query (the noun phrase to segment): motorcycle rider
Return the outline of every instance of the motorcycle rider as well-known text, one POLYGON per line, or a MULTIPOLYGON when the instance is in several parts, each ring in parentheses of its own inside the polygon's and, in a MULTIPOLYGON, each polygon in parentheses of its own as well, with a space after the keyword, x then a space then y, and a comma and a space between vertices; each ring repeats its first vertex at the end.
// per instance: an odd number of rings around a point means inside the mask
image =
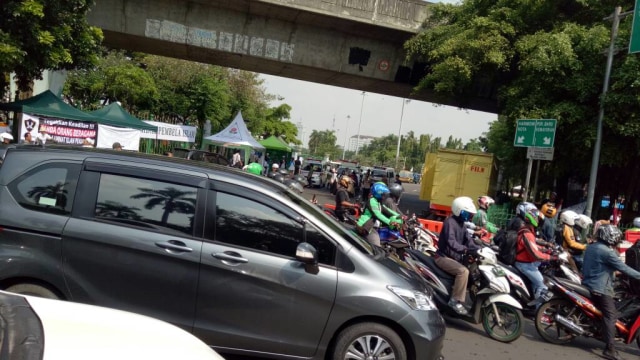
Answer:
POLYGON ((581 237, 577 240, 584 244, 590 243, 588 233, 589 227, 594 224, 592 220, 588 215, 580 214, 575 222, 575 228, 577 231, 576 237, 577 236, 581 237))
POLYGON ((403 223, 400 214, 388 210, 393 215, 389 217, 384 214, 382 210, 383 205, 381 203, 383 200, 383 196, 390 193, 389 188, 383 183, 379 182, 372 185, 371 189, 371 193, 368 199, 366 199, 366 205, 362 214, 358 220, 357 227, 358 232, 363 236, 365 236, 368 242, 376 246, 380 246, 380 238, 378 233, 374 226, 376 220, 391 228, 397 228, 403 223))
POLYGON ((395 213, 402 214, 402 213, 398 206, 401 197, 404 190, 401 184, 394 183, 388 186, 390 192, 389 196, 385 196, 383 201, 383 205, 387 208, 395 212, 395 213))
POLYGON ((345 215, 347 211, 346 209, 356 207, 356 204, 349 202, 349 196, 348 189, 350 185, 351 179, 348 175, 342 175, 338 182, 338 188, 336 192, 335 199, 335 214, 337 218, 341 221, 346 221, 345 215))
POLYGON ((472 220, 473 223, 476 227, 475 233, 480 239, 486 235, 492 236, 497 233, 498 229, 495 225, 488 221, 488 216, 487 214, 490 207, 495 204, 495 200, 489 196, 485 195, 479 197, 477 201, 478 205, 478 212, 474 216, 472 220))
POLYGON ((584 270, 582 284, 591 290, 593 304, 603 313, 603 339, 606 345, 603 355, 606 359, 621 360, 622 358, 615 349, 615 324, 618 317, 613 297, 614 293, 612 285, 614 281, 614 271, 619 271, 635 279, 640 279, 640 273, 621 261, 615 248, 622 240, 622 233, 615 225, 605 224, 598 227, 596 234, 596 241, 588 246, 584 254, 584 270))
POLYGON ((565 210, 560 215, 560 221, 562 224, 562 246, 571 256, 569 263, 574 270, 574 271, 579 272, 582 267, 582 257, 583 253, 586 248, 586 245, 580 242, 580 239, 574 227, 579 217, 576 212, 569 210, 565 210))
POLYGON ((442 230, 439 235, 438 250, 435 256, 435 263, 439 268, 455 277, 452 294, 448 304, 454 311, 460 315, 468 315, 468 312, 464 305, 466 298, 466 293, 469 274, 468 268, 462 264, 463 255, 468 254, 476 254, 480 248, 472 239, 465 226, 465 222, 470 220, 477 213, 472 198, 462 196, 454 199, 452 203, 452 215, 448 217, 444 220, 442 230))
POLYGON ((259 164, 255 162, 253 162, 245 166, 247 172, 257 175, 261 175, 262 173, 263 167, 259 164))
POLYGON ((555 207, 555 203, 549 201, 545 203, 541 206, 541 214, 545 217, 540 227, 540 234, 546 242, 555 243, 555 234, 556 220, 557 208, 555 207))
POLYGON ((517 216, 522 219, 522 224, 518 232, 516 252, 515 267, 530 280, 533 289, 534 299, 538 299, 547 289, 543 281, 543 276, 539 270, 540 262, 543 261, 557 260, 557 256, 546 253, 543 247, 538 244, 535 234, 535 229, 538 225, 540 213, 534 204, 527 202, 522 202, 517 207, 517 216))
POLYGON ((489 207, 496 203, 491 197, 484 195, 486 196, 480 196, 477 201, 478 205, 478 209, 476 214, 474 216, 472 221, 477 227, 482 228, 486 228, 488 221, 487 214, 489 207))

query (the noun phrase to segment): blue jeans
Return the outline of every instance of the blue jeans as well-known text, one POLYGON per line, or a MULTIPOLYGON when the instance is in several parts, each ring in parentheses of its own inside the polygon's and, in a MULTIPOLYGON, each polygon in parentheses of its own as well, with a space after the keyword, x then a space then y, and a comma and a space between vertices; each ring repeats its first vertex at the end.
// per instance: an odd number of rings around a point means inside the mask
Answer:
POLYGON ((531 281, 532 287, 534 294, 534 298, 538 299, 544 291, 545 292, 548 288, 544 284, 542 275, 538 269, 540 262, 525 263, 523 262, 516 262, 515 267, 527 277, 531 281))
POLYGON ((577 267, 580 272, 582 271, 582 266, 584 261, 584 257, 583 254, 579 254, 581 255, 572 255, 573 259, 576 264, 577 267))

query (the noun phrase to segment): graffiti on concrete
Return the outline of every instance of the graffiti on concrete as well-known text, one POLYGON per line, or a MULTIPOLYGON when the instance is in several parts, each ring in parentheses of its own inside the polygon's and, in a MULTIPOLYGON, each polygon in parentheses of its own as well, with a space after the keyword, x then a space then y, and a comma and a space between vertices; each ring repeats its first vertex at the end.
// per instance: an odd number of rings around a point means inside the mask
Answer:
POLYGON ((145 36, 177 43, 182 43, 194 46, 242 54, 267 58, 287 62, 293 62, 294 49, 295 44, 280 41, 272 39, 268 39, 241 34, 190 27, 174 22, 164 20, 148 19, 146 21, 145 36))

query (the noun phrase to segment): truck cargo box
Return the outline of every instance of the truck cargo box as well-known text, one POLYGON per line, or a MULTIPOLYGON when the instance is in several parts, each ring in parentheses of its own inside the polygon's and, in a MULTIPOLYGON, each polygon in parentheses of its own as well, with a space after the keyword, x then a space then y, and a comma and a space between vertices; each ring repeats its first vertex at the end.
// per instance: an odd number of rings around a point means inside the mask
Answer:
POLYGON ((480 196, 490 194, 493 178, 493 155, 488 153, 446 149, 441 149, 436 153, 428 153, 423 168, 420 199, 430 201, 430 212, 437 218, 441 218, 450 214, 450 207, 454 198, 461 196, 468 196, 475 200, 480 196))

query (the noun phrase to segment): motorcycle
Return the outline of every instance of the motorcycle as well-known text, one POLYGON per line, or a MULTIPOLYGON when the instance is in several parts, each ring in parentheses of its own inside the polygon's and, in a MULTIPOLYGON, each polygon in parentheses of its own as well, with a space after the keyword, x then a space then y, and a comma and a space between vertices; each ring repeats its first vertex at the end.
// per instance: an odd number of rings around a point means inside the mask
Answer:
POLYGON ((467 291, 467 299, 464 305, 471 310, 468 315, 459 315, 448 306, 455 277, 442 270, 436 265, 434 257, 428 256, 414 249, 410 249, 406 251, 410 256, 416 267, 433 291, 435 301, 441 311, 455 317, 474 324, 481 323, 488 336, 497 341, 508 343, 517 339, 522 335, 524 328, 524 319, 521 305, 510 293, 510 287, 504 267, 498 264, 495 251, 488 247, 484 247, 478 251, 478 256, 465 255, 462 262, 469 265, 469 279, 467 291))
MULTIPOLYGON (((550 291, 543 295, 545 301, 536 312, 535 324, 537 332, 545 341, 555 344, 565 344, 570 342, 578 336, 586 336, 602 340, 602 312, 592 303, 590 291, 585 287, 560 278, 551 277, 546 280, 550 291)), ((622 340, 626 345, 635 340, 638 347, 640 347, 640 339, 638 330, 640 329, 640 299, 635 296, 628 296, 615 302, 619 315, 616 324, 616 338, 622 340)))
MULTIPOLYGON (((358 204, 355 205, 357 206, 350 208, 346 208, 347 213, 352 216, 357 220, 360 216, 362 212, 362 207, 358 204)), ((335 213, 335 204, 326 203, 322 205, 322 210, 329 215, 335 218, 337 218, 336 214, 335 213)), ((344 219, 339 219, 340 221, 344 221, 344 219)))
MULTIPOLYGON (((540 301, 535 299, 532 286, 530 280, 519 271, 515 266, 502 264, 504 266, 511 288, 511 294, 519 301, 523 308, 523 313, 527 316, 534 316, 540 301)), ((544 277, 555 276, 561 277, 576 284, 580 284, 580 277, 567 265, 568 257, 568 253, 562 252, 559 255, 559 260, 542 263, 539 269, 544 277)))
POLYGON ((411 243, 413 249, 415 249, 427 255, 433 255, 437 250, 438 236, 430 230, 426 229, 414 214, 414 215, 406 220, 403 227, 403 232, 408 241, 411 243))

